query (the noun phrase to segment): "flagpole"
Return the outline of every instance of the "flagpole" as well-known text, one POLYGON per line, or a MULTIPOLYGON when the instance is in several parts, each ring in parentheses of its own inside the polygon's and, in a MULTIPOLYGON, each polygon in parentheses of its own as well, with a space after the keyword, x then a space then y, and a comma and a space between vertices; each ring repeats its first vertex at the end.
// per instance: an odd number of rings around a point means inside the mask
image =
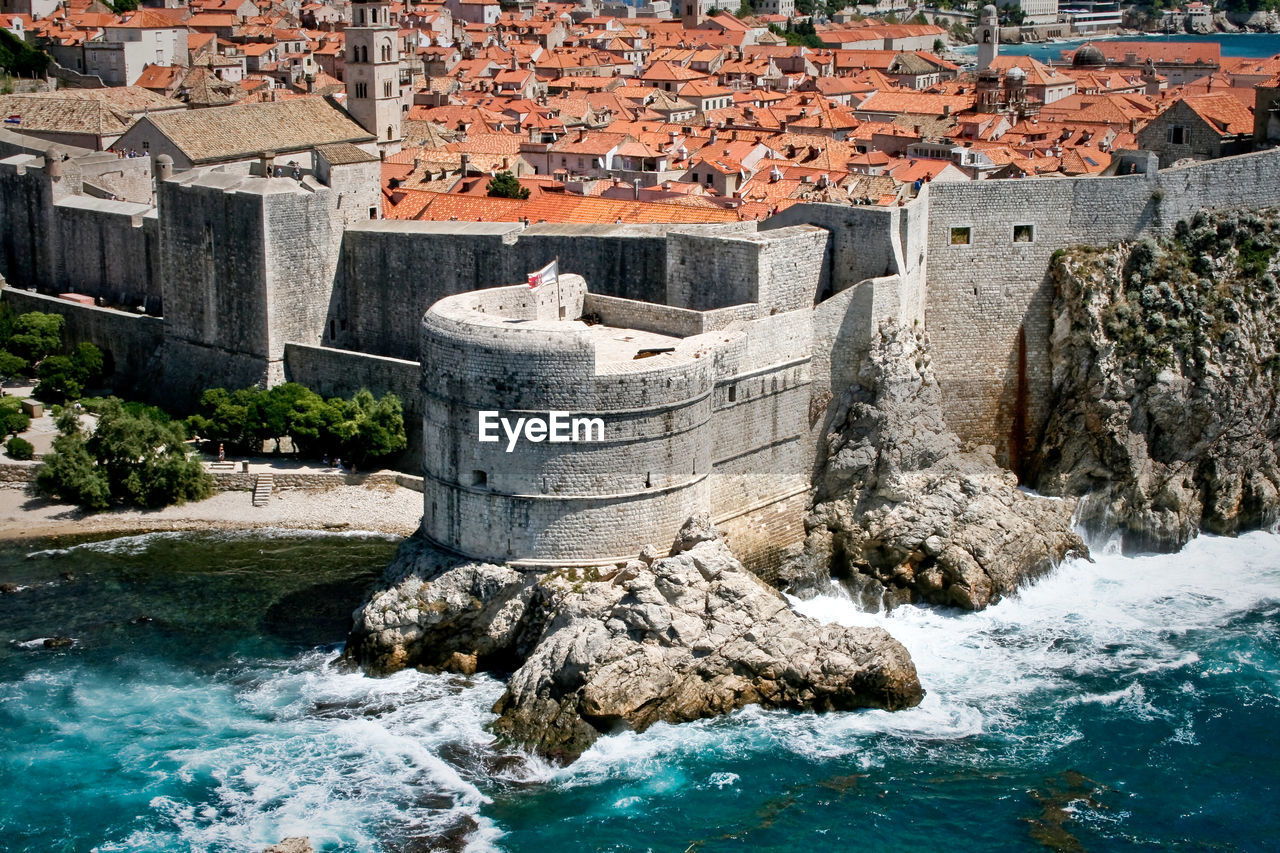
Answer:
POLYGON ((558 315, 557 319, 565 319, 561 295, 560 279, 558 263, 558 254, 554 261, 555 267, 556 281, 557 297, 558 315))

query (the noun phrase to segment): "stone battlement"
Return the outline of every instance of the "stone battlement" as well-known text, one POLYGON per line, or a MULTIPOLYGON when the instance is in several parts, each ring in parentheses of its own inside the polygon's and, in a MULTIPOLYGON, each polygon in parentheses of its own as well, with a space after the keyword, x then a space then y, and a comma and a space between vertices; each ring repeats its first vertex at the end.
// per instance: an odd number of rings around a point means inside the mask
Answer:
MULTIPOLYGON (((205 169, 154 182, 154 204, 98 197, 91 188, 112 166, 81 154, 64 160, 20 151, 0 161, 0 266, 15 306, 63 312, 77 340, 91 340, 106 350, 118 382, 180 407, 203 387, 302 381, 329 394, 394 390, 422 420, 410 439, 426 470, 424 529, 440 543, 489 560, 602 562, 625 558, 640 543, 665 544, 692 510, 709 511, 747 561, 761 568, 802 536, 807 493, 833 406, 850 384, 881 320, 928 326, 948 422, 967 442, 994 445, 1002 462, 1017 470, 1044 421, 1052 387, 1048 358, 1052 290, 1046 275, 1054 251, 1074 245, 1108 243, 1166 229, 1202 208, 1280 205, 1280 150, 1119 177, 935 184, 900 208, 797 204, 764 223, 650 226, 381 221, 377 163, 323 165, 295 180, 205 169), (542 442, 522 445, 521 454, 475 440, 479 410, 521 413, 560 411, 602 419, 610 429, 596 445, 542 442), (559 293, 510 284, 557 258, 562 272, 559 293), (51 297, 70 291, 153 316, 98 310, 51 297)), ((119 181, 140 168, 121 160, 119 181)))

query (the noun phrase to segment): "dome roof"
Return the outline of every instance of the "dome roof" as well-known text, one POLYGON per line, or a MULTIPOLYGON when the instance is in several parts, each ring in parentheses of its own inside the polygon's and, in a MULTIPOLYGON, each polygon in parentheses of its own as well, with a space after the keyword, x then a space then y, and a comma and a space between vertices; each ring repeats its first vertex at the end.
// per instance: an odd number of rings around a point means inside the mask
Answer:
POLYGON ((1005 75, 1007 80, 1016 80, 1018 81, 1026 79, 1026 72, 1021 68, 1017 66, 1009 68, 1005 75))
POLYGON ((1077 50, 1074 55, 1072 63, 1073 67, 1102 66, 1106 64, 1106 59, 1102 52, 1095 46, 1090 43, 1087 43, 1077 50))
POLYGON ((998 12, 996 6, 992 4, 987 4, 982 8, 981 17, 985 18, 992 17, 998 17, 998 12))

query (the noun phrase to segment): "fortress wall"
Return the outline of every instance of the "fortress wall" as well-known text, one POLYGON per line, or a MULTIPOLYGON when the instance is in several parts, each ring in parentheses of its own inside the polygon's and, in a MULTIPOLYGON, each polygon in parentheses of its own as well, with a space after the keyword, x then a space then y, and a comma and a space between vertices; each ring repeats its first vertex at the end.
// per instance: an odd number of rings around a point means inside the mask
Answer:
POLYGON ((759 301, 761 273, 760 266, 761 243, 749 238, 753 235, 728 237, 720 235, 697 233, 671 233, 668 238, 668 250, 665 298, 658 301, 677 307, 703 311, 759 301))
POLYGON ((53 211, 53 189, 41 169, 34 165, 0 164, 0 246, 0 274, 11 284, 26 287, 48 286, 53 276, 55 252, 49 226, 53 211))
POLYGON ((521 226, 510 223, 479 223, 383 221, 354 225, 343 236, 337 283, 329 312, 330 327, 326 343, 348 349, 411 360, 419 358, 419 325, 425 311, 440 298, 478 288, 512 284, 505 276, 505 255, 521 226))
POLYGON ((157 216, 139 204, 98 199, 86 196, 67 196, 53 206, 53 233, 49 235, 56 245, 58 262, 49 285, 58 291, 82 293, 119 306, 146 306, 149 313, 162 314, 162 297, 159 274, 159 224, 157 216))
MULTIPOLYGON (((325 342, 349 348, 402 358, 417 358, 417 322, 430 306, 443 297, 472 290, 514 284, 558 257, 561 274, 581 274, 597 294, 662 303, 666 296, 668 235, 675 226, 585 225, 535 225, 525 228, 516 223, 489 223, 382 221, 356 224, 344 233, 338 280, 329 315, 331 333, 325 342)), ((739 227, 715 230, 731 233, 746 230, 739 227)))
POLYGON ((826 262, 829 268, 827 292, 838 292, 860 281, 901 271, 903 261, 897 256, 895 244, 886 239, 901 223, 902 209, 875 207, 849 206, 820 203, 795 204, 760 225, 762 231, 804 224, 819 226, 831 233, 826 262))
POLYGON ((829 286, 829 271, 827 265, 827 250, 830 240, 830 233, 824 229, 808 225, 799 226, 763 232, 753 238, 762 245, 758 262, 759 286, 759 300, 763 310, 770 312, 784 312, 811 308, 818 298, 829 286))
POLYGON ((98 155, 78 160, 77 164, 80 168, 84 181, 109 192, 124 200, 149 204, 154 200, 153 164, 150 156, 131 158, 114 158, 108 151, 107 156, 98 155))
POLYGON ((540 224, 525 229, 508 253, 504 270, 508 277, 503 284, 523 281, 528 273, 541 268, 558 257, 560 272, 582 275, 594 293, 657 303, 664 303, 665 291, 668 226, 590 225, 560 225, 540 224))
POLYGON ((267 360, 271 352, 268 327, 266 217, 262 195, 235 191, 242 178, 227 176, 227 188, 211 184, 186 185, 173 179, 160 185, 161 273, 164 291, 166 335, 175 342, 185 342, 221 351, 241 353, 251 359, 267 360))
POLYGON ((159 318, 132 314, 116 310, 82 305, 55 297, 22 290, 9 286, 0 291, 3 298, 18 314, 36 311, 59 314, 65 318, 64 339, 71 346, 84 342, 92 343, 103 350, 108 374, 105 381, 118 384, 117 391, 130 391, 148 399, 157 399, 151 371, 163 341, 163 321, 159 318))
POLYGON ((641 301, 588 293, 584 301, 583 314, 595 314, 603 324, 623 328, 627 328, 681 337, 686 337, 701 334, 706 330, 706 313, 641 301))
MULTIPOLYGON (((711 516, 725 532, 735 553, 757 571, 774 564, 779 550, 802 540, 811 465, 807 419, 810 396, 810 344, 813 314, 809 308, 768 316, 744 325, 744 339, 730 341, 717 347, 717 375, 711 433, 714 467, 709 486, 711 516)), ((715 333, 706 338, 721 338, 727 333, 715 333)))
POLYGON ((663 550, 670 548, 681 525, 693 514, 706 508, 706 479, 674 490, 577 499, 512 498, 469 489, 435 490, 427 477, 423 526, 427 536, 449 547, 459 547, 442 538, 439 523, 450 519, 456 525, 464 518, 468 539, 462 543, 464 552, 485 559, 528 565, 610 565, 634 558, 645 544, 653 543, 663 550))
POLYGON ((283 193, 271 193, 263 196, 263 213, 266 247, 266 279, 264 283, 267 313, 268 357, 272 362, 283 359, 285 342, 318 345, 323 339, 331 301, 342 222, 329 219, 334 195, 327 187, 313 192, 301 189, 283 193))
POLYGON ((287 343, 284 350, 284 375, 286 380, 302 384, 324 397, 349 398, 362 389, 367 389, 378 398, 389 392, 396 394, 403 403, 407 443, 405 451, 398 456, 397 462, 410 470, 418 470, 422 459, 422 397, 419 390, 423 374, 419 363, 336 349, 292 343, 287 343))
POLYGON ((1016 470, 1041 429, 1051 400, 1051 376, 1048 358, 1053 292, 1046 275, 1053 251, 1077 245, 1104 245, 1148 231, 1168 231, 1178 221, 1205 207, 1268 206, 1280 203, 1280 149, 1162 171, 1153 176, 981 182, 933 185, 928 188, 929 218, 927 322, 935 350, 934 364, 943 388, 948 423, 968 442, 995 445, 999 460, 1016 470), (1020 223, 1034 226, 1034 242, 1013 243, 1013 228, 1020 223), (971 227, 970 245, 952 245, 951 227, 971 227))

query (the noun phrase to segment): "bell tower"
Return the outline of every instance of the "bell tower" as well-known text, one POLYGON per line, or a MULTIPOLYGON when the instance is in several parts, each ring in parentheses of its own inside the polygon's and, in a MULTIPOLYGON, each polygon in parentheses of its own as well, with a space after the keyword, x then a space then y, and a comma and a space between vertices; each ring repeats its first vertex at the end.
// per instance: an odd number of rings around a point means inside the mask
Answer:
POLYGON ((357 123, 376 136, 380 150, 387 154, 400 151, 402 137, 401 132, 402 101, 399 78, 400 55, 397 29, 391 22, 389 0, 356 0, 352 4, 353 24, 345 29, 345 59, 346 109, 357 123))
POLYGON ((982 8, 978 27, 976 32, 978 47, 977 70, 981 72, 989 67, 998 54, 1000 29, 997 10, 994 5, 988 4, 982 8))

